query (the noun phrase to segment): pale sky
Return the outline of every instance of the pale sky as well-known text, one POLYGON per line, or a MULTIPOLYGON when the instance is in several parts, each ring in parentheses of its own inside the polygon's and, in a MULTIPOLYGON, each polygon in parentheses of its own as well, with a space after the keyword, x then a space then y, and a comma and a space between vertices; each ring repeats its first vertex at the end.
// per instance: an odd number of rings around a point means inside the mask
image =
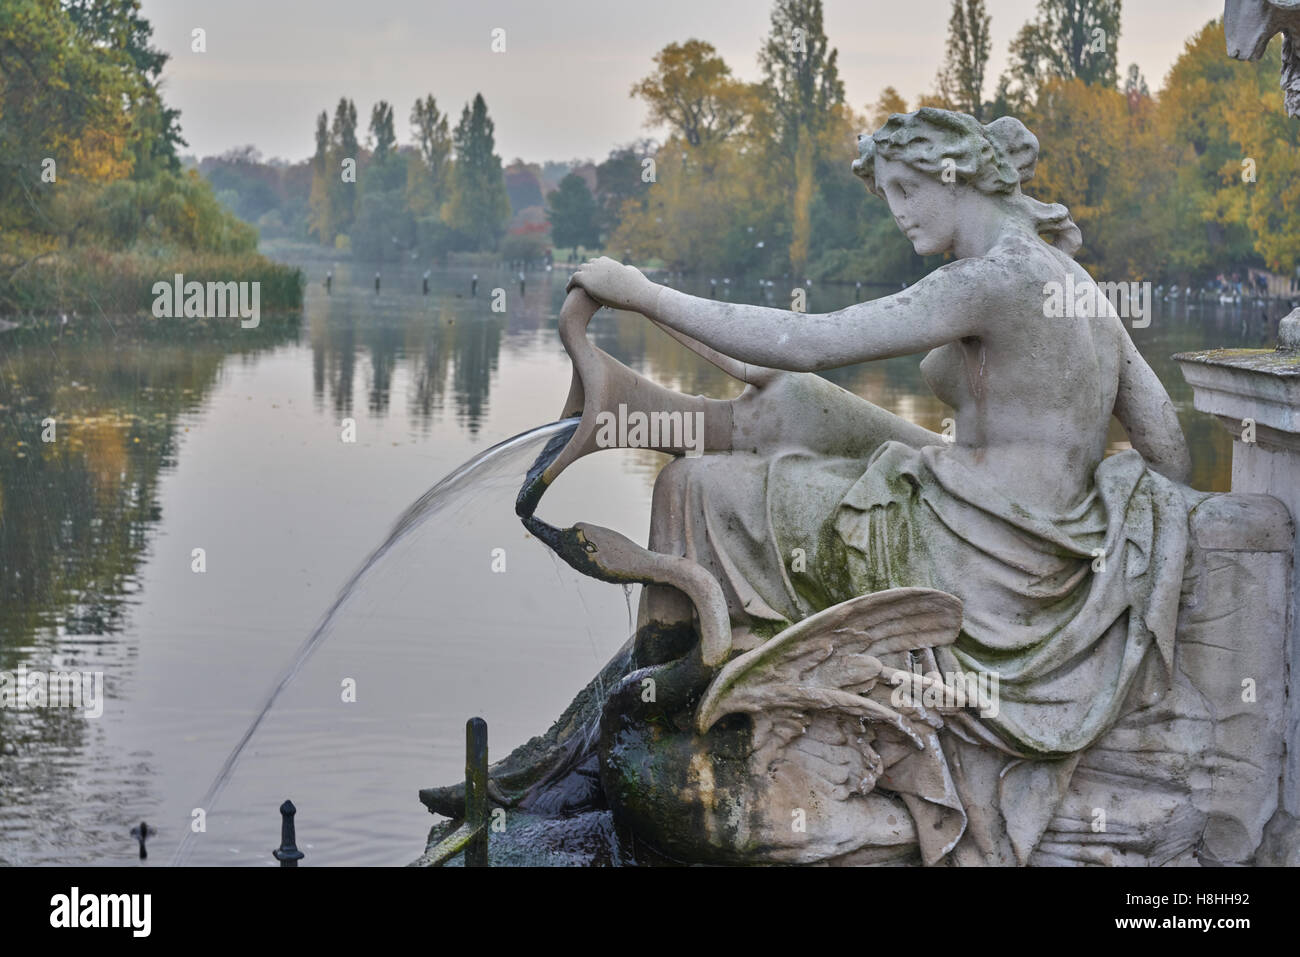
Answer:
MULTIPOLYGON (((356 102, 363 134, 372 104, 382 98, 394 103, 399 140, 408 141, 411 102, 430 91, 454 120, 474 93, 482 92, 495 121, 498 152, 507 162, 519 155, 530 161, 603 158, 612 148, 646 135, 642 105, 628 96, 631 85, 650 71, 653 54, 670 42, 696 38, 711 42, 741 79, 758 80, 757 51, 769 25, 769 0, 251 0, 142 0, 143 12, 155 26, 154 44, 173 55, 164 72, 166 101, 180 109, 189 152, 204 156, 251 143, 266 155, 298 160, 312 153, 315 115, 346 94, 356 102), (191 30, 206 29, 207 52, 191 52, 191 30), (506 52, 491 52, 493 28, 505 29, 506 52)), ((950 0, 825 0, 825 30, 835 48, 849 103, 861 110, 892 84, 910 101, 931 88, 943 54, 950 0)), ((1156 91, 1189 37, 1223 10, 1223 0, 1125 0, 1119 56, 1122 71, 1135 60, 1156 91)), ((1037 0, 986 0, 992 19, 993 48, 986 97, 991 95, 1011 38, 1033 14, 1037 0)))

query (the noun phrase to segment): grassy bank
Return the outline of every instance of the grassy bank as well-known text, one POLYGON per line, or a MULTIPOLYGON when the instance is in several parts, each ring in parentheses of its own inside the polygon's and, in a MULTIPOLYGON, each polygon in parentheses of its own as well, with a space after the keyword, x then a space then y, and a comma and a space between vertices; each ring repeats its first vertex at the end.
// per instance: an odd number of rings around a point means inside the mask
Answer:
POLYGON ((14 271, 13 265, 0 265, 0 288, 0 314, 15 317, 47 317, 76 312, 82 315, 152 315, 155 282, 171 282, 176 273, 183 274, 186 282, 260 282, 260 308, 268 312, 300 309, 305 279, 299 269, 272 261, 257 253, 224 254, 188 251, 158 252, 108 252, 91 248, 80 248, 51 255, 14 271))

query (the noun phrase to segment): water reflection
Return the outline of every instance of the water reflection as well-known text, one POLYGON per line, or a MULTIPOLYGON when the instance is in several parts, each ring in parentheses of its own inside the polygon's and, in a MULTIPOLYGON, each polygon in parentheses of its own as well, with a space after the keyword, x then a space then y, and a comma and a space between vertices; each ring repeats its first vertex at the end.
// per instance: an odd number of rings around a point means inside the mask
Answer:
MULTIPOLYGON (((229 355, 252 356, 296 335, 296 321, 280 319, 242 336, 203 324, 101 322, 59 329, 41 328, 13 331, 0 338, 0 671, 103 671, 109 699, 129 696, 133 660, 140 651, 132 641, 107 640, 128 630, 131 607, 141 600, 138 571, 162 520, 156 499, 159 476, 174 465, 182 419, 200 406, 229 355)), ((92 736, 82 711, 64 708, 0 709, 0 862, 13 862, 10 840, 48 847, 96 841, 94 824, 64 833, 28 815, 34 803, 57 815, 64 801, 75 806, 80 788, 104 771, 114 787, 139 791, 143 782, 122 768, 98 769, 88 751, 92 736)))
MULTIPOLYGON (((383 294, 368 297, 369 268, 359 268, 363 281, 349 284, 349 269, 340 267, 334 297, 316 297, 308 307, 316 398, 340 416, 352 414, 358 360, 367 366, 366 410, 373 415, 386 415, 396 376, 408 365, 411 383, 406 398, 411 422, 427 433, 450 399, 456 421, 473 436, 486 416, 502 348, 559 348, 553 325, 563 296, 564 272, 531 272, 525 293, 520 294, 512 271, 499 270, 481 283, 478 298, 470 298, 469 270, 449 270, 438 275, 431 296, 418 295, 419 273, 412 267, 385 281, 383 294), (493 288, 504 290, 508 312, 495 314, 490 307, 493 288)), ((1155 316, 1147 328, 1132 328, 1130 333, 1173 397, 1193 451, 1195 486, 1224 491, 1230 478, 1230 440, 1212 419, 1193 412, 1190 392, 1171 356, 1177 352, 1216 347, 1262 347, 1274 343, 1278 320, 1289 309, 1278 303, 1222 306, 1217 303, 1155 300, 1155 316)), ((628 365, 679 391, 727 397, 737 394, 741 386, 636 316, 604 312, 593 321, 590 334, 598 346, 628 365)), ((950 411, 930 393, 920 374, 918 356, 900 358, 827 371, 829 380, 936 431, 950 411)), ((817 288, 808 307, 814 311, 828 311, 850 305, 854 292, 849 286, 817 288)), ((737 282, 726 290, 736 301, 771 302, 757 282, 737 282)), ((707 281, 676 283, 691 293, 705 294, 707 281)), ((1117 423, 1112 431, 1112 449, 1126 447, 1117 423)))

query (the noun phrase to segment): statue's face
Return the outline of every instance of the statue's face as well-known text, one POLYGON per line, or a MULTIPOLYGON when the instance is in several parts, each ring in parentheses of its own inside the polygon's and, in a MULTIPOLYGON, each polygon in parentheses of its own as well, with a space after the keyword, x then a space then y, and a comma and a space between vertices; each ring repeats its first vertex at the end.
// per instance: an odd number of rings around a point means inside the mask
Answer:
POLYGON ((883 193, 898 226, 921 256, 946 253, 953 247, 957 223, 956 212, 956 183, 946 184, 901 162, 876 156, 874 168, 877 186, 883 193))

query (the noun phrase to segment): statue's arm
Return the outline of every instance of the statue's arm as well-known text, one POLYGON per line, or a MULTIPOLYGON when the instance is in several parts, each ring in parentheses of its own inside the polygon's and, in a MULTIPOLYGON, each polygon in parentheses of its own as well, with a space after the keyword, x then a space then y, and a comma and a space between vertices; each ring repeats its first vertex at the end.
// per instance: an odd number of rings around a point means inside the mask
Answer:
POLYGON ((652 283, 631 307, 657 321, 744 363, 796 372, 813 372, 865 361, 922 352, 968 336, 981 334, 994 288, 997 267, 986 260, 961 260, 941 268, 909 288, 891 296, 823 314, 807 314, 770 307, 725 303, 693 296, 652 283))
POLYGON ((1118 326, 1121 338, 1120 373, 1113 413, 1128 433, 1131 443, 1153 470, 1176 482, 1188 484, 1191 474, 1190 453, 1172 401, 1162 383, 1134 345, 1126 330, 1118 326))

